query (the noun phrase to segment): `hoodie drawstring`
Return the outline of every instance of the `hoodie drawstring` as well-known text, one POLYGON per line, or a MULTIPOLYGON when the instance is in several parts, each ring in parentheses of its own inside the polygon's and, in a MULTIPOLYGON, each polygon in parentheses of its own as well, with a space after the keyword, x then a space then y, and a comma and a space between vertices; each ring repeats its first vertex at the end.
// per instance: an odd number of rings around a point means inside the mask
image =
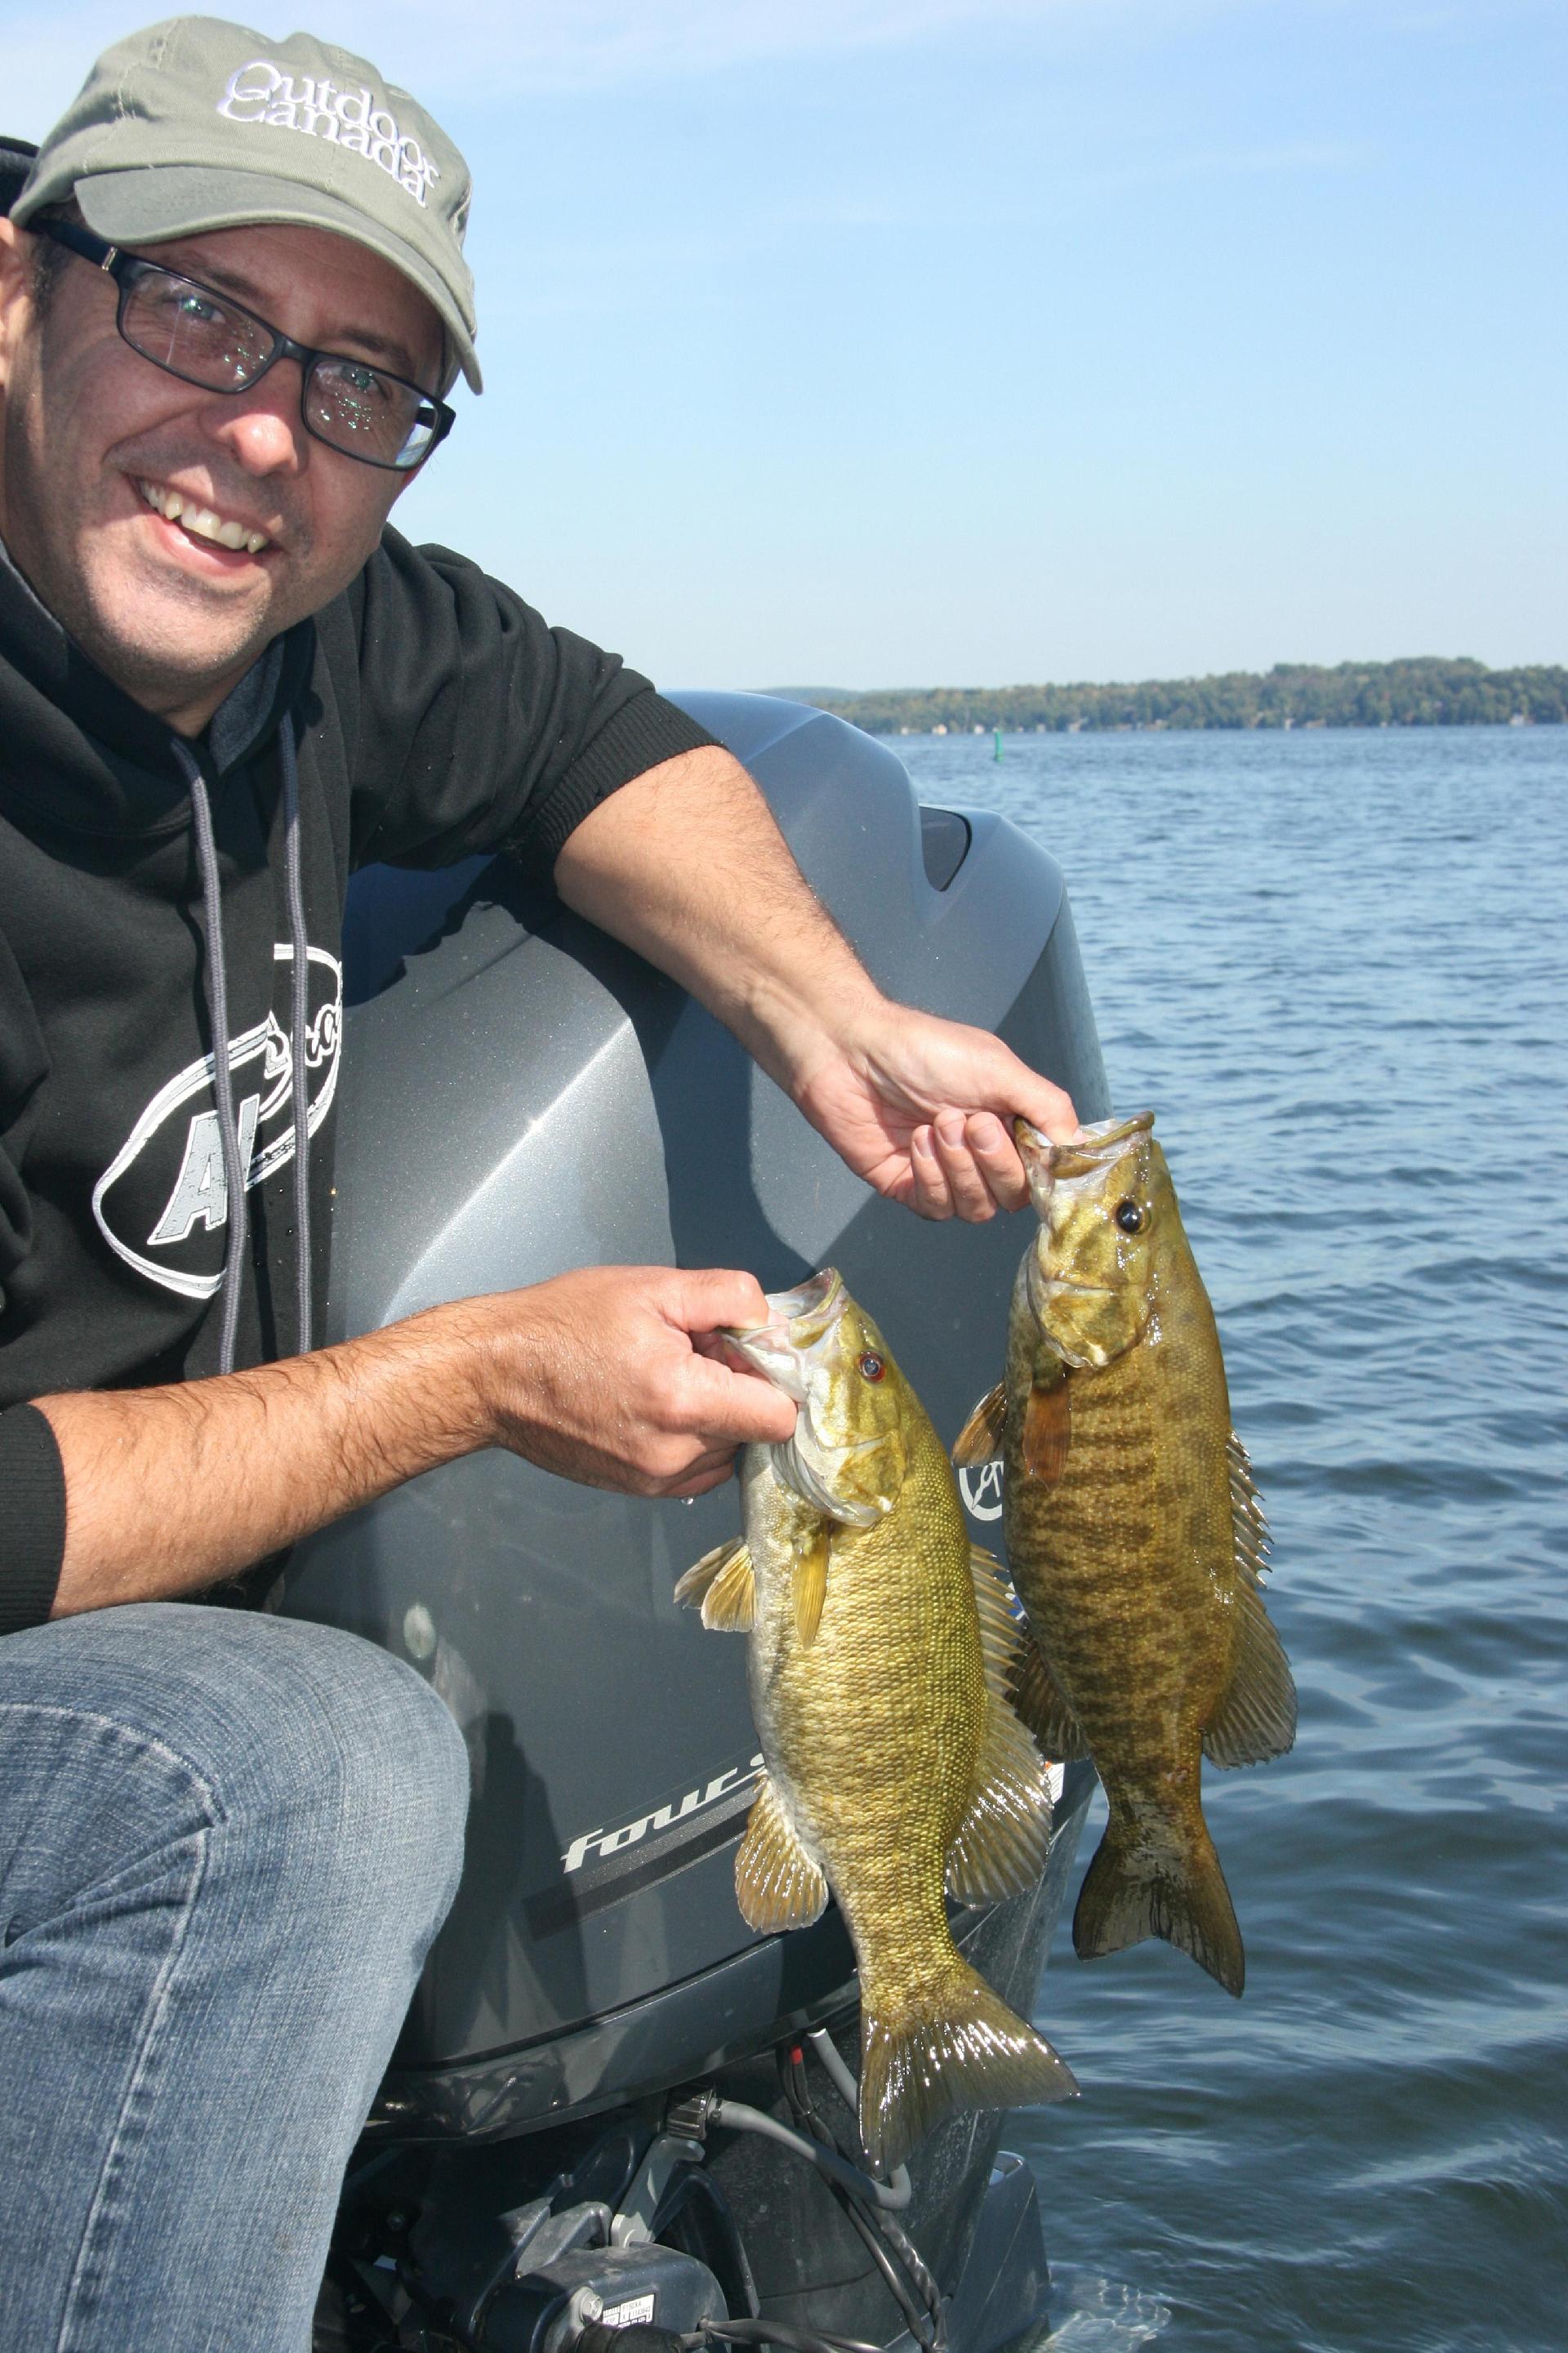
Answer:
MULTIPOLYGON (((224 1374, 235 1369, 239 1314, 248 1240, 247 1167, 242 1156, 234 1102, 219 871, 207 787, 199 764, 184 741, 175 736, 173 748, 189 784, 205 926, 205 980, 213 1042, 214 1087, 225 1179, 226 1211, 219 1366, 224 1374)), ((293 965, 290 1031, 299 1353, 308 1353, 311 1344, 311 1282, 309 1187, 309 1103, 307 1066, 309 965, 303 901, 296 743, 290 720, 286 716, 279 732, 285 815, 286 877, 293 965)))
POLYGON ((310 1145, 308 1071, 309 951, 303 898, 297 744, 292 719, 285 715, 279 733, 285 811, 287 892, 292 952, 291 1041, 291 1103, 295 1141, 293 1173, 296 1232, 298 1354, 308 1354, 311 1346, 312 1302, 309 1156, 310 1145))
POLYGON ((226 965, 222 930, 220 881, 208 795, 199 764, 184 744, 176 738, 173 745, 189 784, 205 922, 205 977, 213 1046, 214 1084, 226 1187, 226 1243, 222 1283, 222 1314, 219 1370, 225 1374, 234 1370, 244 1261, 247 1240, 247 1169, 242 1161, 233 1099, 226 965))

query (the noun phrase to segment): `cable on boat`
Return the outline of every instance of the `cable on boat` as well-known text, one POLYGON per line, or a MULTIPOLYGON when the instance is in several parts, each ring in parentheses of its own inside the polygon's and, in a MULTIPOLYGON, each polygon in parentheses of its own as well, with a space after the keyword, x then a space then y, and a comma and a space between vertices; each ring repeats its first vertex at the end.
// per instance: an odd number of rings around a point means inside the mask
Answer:
MULTIPOLYGON (((876 2216, 877 2226, 897 2250, 931 2316, 938 2348, 946 2348, 945 2316, 941 2288, 910 2238, 885 2211, 876 2216)), ((805 2038, 837 2089, 852 2117, 858 2116, 859 2084, 826 2028, 810 2029, 805 2038)), ((891 2187, 903 2193, 903 2202, 908 2203, 910 2179, 906 2167, 900 2165, 890 2175, 891 2187)), ((918 2341, 922 2337, 920 2328, 914 2329, 918 2341)))
MULTIPOLYGON (((778 2052, 784 2095, 804 2131, 745 2103, 702 2095, 703 2122, 760 2135, 788 2148, 816 2168, 867 2248, 921 2353, 947 2353, 945 2317, 940 2287, 918 2250, 892 2216, 911 2202, 912 2188, 907 2168, 900 2166, 883 2182, 851 2158, 813 2104, 805 2079, 804 2048, 798 2043, 778 2052)), ((780 2353, 885 2353, 884 2348, 866 2340, 764 2318, 711 2320, 679 2336, 643 2327, 606 2333, 593 2324, 580 2332, 580 2340, 602 2353, 598 2339, 610 2334, 661 2342, 676 2353, 721 2353, 721 2348, 776 2347, 780 2353)), ((475 2342, 438 2308, 399 2249, 395 2272, 411 2303, 426 2323, 421 2340, 432 2347, 460 2348, 475 2342)), ((806 2039, 853 2116, 858 2114, 858 2084, 826 2031, 816 2029, 806 2039)))
POLYGON ((685 2334, 679 2342, 697 2353, 699 2348, 717 2343, 746 2346, 771 2345, 784 2348, 784 2353, 886 2353, 886 2348, 864 2340, 802 2328, 775 2320, 760 2319, 752 2321, 708 2322, 700 2329, 685 2334))
MULTIPOLYGON (((946 2316, 940 2286, 916 2246, 889 2212, 867 2206, 859 2196, 831 2181, 829 2188, 878 2266, 916 2342, 927 2353, 947 2353, 946 2316), (887 2240, 922 2303, 917 2305, 882 2241, 887 2240)), ((804 2126, 821 2142, 830 2142, 831 2127, 814 2107, 805 2081, 803 2055, 798 2045, 792 2051, 780 2052, 780 2071, 785 2096, 804 2126)), ((858 2084, 825 2029, 809 2033, 808 2040, 853 2117, 858 2111, 858 2084)), ((891 2177, 895 2189, 908 2186, 908 2170, 900 2166, 891 2177)))
POLYGON ((728 2128, 757 2133, 796 2151, 829 2178, 837 2180, 856 2195, 871 2200, 879 2208, 897 2211, 908 2206, 912 2193, 906 2171, 900 2187, 884 2183, 838 2154, 836 2148, 826 2147, 749 2104, 719 2098, 710 2111, 711 2121, 728 2128))
MULTIPOLYGON (((805 2038, 854 2117, 858 2116, 859 2090, 858 2080, 840 2053, 826 2028, 809 2029, 805 2038)), ((909 2179, 907 2168, 901 2166, 895 2169, 890 2178, 894 2188, 907 2186, 909 2179)))

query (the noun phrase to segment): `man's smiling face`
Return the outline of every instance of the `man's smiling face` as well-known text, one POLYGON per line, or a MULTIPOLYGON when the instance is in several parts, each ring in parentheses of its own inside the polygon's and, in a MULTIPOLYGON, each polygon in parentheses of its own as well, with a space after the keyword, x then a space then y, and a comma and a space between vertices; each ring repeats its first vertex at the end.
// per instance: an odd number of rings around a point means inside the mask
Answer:
MULTIPOLYGON (((40 320, 32 298, 33 237, 0 219, 0 537, 42 601, 95 662, 133 699, 184 733, 196 733, 269 640, 340 594, 373 554, 392 503, 410 477, 371 467, 313 440, 301 423, 300 365, 284 359, 247 392, 222 396, 180 382, 127 347, 116 332, 117 287, 108 276, 74 257, 63 265, 40 320)), ((137 250, 226 292, 303 344, 374 361, 433 391, 438 389, 443 337, 432 306, 395 269, 363 248, 321 229, 260 225, 195 236, 137 250)))

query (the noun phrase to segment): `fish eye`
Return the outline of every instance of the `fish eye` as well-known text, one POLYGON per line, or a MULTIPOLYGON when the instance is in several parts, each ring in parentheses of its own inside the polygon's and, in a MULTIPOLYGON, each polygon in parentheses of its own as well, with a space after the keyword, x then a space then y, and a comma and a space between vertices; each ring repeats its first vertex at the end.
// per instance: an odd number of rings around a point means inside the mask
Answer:
POLYGON ((885 1361, 873 1352, 867 1352, 858 1358, 858 1370, 868 1381, 879 1382, 885 1377, 885 1361))
POLYGON ((1114 1221, 1124 1233, 1136 1234, 1142 1229, 1146 1222, 1146 1212, 1141 1204, 1131 1198, 1126 1198, 1118 1204, 1113 1213, 1114 1221))

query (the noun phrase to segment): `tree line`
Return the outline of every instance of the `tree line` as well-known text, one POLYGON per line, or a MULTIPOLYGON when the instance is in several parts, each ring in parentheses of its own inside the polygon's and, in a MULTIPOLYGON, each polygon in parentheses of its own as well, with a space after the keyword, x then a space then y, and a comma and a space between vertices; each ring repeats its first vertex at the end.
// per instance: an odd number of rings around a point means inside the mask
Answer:
POLYGON ((1257 728, 1561 723, 1568 720, 1568 668, 1547 665, 1494 670, 1471 659, 1415 658, 1387 662, 1344 662, 1333 667, 1279 664, 1266 673, 1233 672, 1200 678, 1109 684, 1083 683, 846 692, 804 690, 797 698, 838 713, 871 733, 1060 731, 1129 728, 1257 728))

